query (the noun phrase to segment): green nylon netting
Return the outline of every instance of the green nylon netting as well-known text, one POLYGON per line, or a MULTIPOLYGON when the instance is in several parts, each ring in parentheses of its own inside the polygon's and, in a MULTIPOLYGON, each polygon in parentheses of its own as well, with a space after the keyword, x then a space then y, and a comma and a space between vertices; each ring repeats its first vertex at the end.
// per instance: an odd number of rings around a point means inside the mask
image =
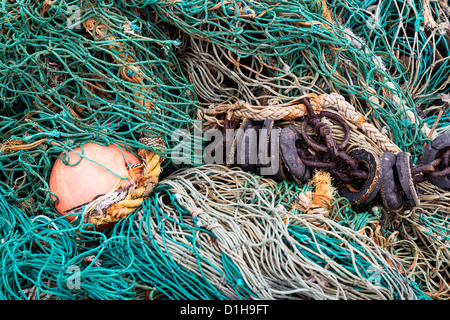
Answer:
MULTIPOLYGON (((437 113, 448 106, 448 8, 439 2, 421 1, 115 1, 8 1, 0 2, 0 241, 1 273, 0 298, 7 299, 208 299, 291 298, 448 299, 450 243, 448 213, 449 193, 424 185, 425 204, 417 210, 407 210, 396 216, 388 215, 376 204, 370 208, 353 208, 344 199, 334 198, 333 210, 325 221, 331 227, 326 232, 317 228, 300 212, 288 228, 280 222, 265 229, 280 245, 260 245, 249 251, 257 256, 237 257, 225 250, 204 247, 211 239, 248 241, 240 232, 249 224, 245 219, 229 222, 234 210, 254 212, 253 227, 264 224, 269 208, 289 210, 294 195, 310 187, 266 182, 274 194, 234 202, 229 199, 242 196, 249 190, 225 193, 229 209, 211 215, 235 234, 226 239, 196 223, 190 214, 191 203, 183 201, 174 189, 188 194, 199 207, 209 208, 210 194, 203 193, 210 167, 200 167, 194 183, 188 169, 169 176, 178 167, 171 159, 172 151, 179 142, 171 140, 171 134, 178 129, 194 131, 206 108, 243 101, 256 105, 291 102, 303 95, 339 92, 343 96, 404 151, 409 151, 417 163, 428 140, 423 125, 435 129, 435 135, 450 132, 449 115, 437 113), (150 148, 138 140, 143 137, 163 137, 167 148, 153 150, 166 157, 160 185, 140 209, 104 233, 85 230, 83 225, 71 224, 55 212, 48 184, 51 167, 59 155, 87 142, 124 145, 131 149, 150 148), (297 267, 284 272, 277 265, 289 250, 297 252, 289 263, 297 267), (90 33, 85 27, 93 18, 104 35, 90 33), (380 267, 382 277, 378 287, 373 287, 374 271, 380 267), (82 284, 78 287, 73 275, 78 269, 82 284), (271 253, 270 259, 258 259, 264 250, 271 253), (243 267, 242 258, 251 266, 243 267)), ((253 189, 257 186, 251 175, 232 172, 253 189)), ((198 148, 189 136, 184 142, 187 149, 198 148)))

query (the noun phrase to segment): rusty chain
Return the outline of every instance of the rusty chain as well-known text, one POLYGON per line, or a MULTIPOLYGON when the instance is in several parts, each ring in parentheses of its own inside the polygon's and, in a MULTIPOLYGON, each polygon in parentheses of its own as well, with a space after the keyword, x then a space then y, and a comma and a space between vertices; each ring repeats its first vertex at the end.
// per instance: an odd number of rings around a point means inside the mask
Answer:
MULTIPOLYGON (((307 98, 301 99, 307 111, 301 126, 301 131, 299 135, 294 134, 295 138, 287 138, 289 134, 284 139, 294 139, 288 143, 295 143, 294 150, 288 152, 284 156, 285 165, 295 181, 306 182, 308 175, 306 173, 316 169, 328 171, 335 180, 338 190, 347 189, 345 193, 354 199, 350 202, 364 204, 371 200, 381 189, 381 177, 384 173, 382 156, 364 148, 355 148, 360 149, 357 154, 353 153, 354 148, 347 153, 345 150, 349 143, 351 130, 349 126, 341 116, 335 113, 324 111, 316 114, 307 98), (340 125, 344 133, 340 144, 334 140, 331 127, 321 119, 326 118, 340 125), (310 137, 307 126, 311 126, 315 135, 310 137), (305 170, 300 170, 296 161, 303 163, 305 170)), ((431 182, 447 176, 445 183, 450 185, 450 136, 443 142, 438 142, 438 146, 446 146, 442 149, 435 147, 432 152, 433 158, 427 163, 414 165, 405 163, 411 161, 409 154, 403 152, 396 165, 392 162, 389 168, 391 177, 393 170, 402 177, 402 182, 396 181, 391 186, 387 186, 393 195, 398 193, 395 189, 402 189, 412 205, 416 206, 419 202, 416 189, 416 184, 427 181, 431 182)), ((228 155, 227 165, 234 164, 236 159, 237 137, 241 137, 249 128, 254 129, 259 128, 248 119, 240 123, 226 117, 223 121, 223 137, 220 142, 227 146, 231 146, 231 151, 228 155), (237 136, 233 133, 237 128, 240 133, 237 136)), ((289 177, 282 172, 278 172, 273 176, 276 181, 289 177)), ((243 167, 253 172, 255 168, 247 165, 243 167)), ((390 154, 391 158, 395 158, 396 154, 390 154)), ((283 145, 286 151, 286 140, 283 145)), ((249 152, 247 149, 242 152, 249 152)), ((296 132, 296 129, 290 128, 296 132)))

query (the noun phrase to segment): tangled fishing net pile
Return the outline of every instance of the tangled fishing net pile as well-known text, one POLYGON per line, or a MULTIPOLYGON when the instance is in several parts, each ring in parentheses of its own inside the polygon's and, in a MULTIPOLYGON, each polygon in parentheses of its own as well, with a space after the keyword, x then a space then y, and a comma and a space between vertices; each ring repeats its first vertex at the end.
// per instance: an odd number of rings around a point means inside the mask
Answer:
MULTIPOLYGON (((384 154, 407 155, 411 166, 422 164, 422 157, 432 142, 450 133, 450 65, 450 9, 446 1, 412 0, 255 1, 251 0, 192 1, 188 0, 43 0, 5 0, 0 7, 0 299, 373 299, 444 300, 450 298, 450 189, 434 184, 430 179, 415 180, 411 193, 395 208, 388 206, 378 191, 356 202, 338 190, 337 179, 323 167, 282 177, 267 176, 256 170, 224 162, 206 163, 201 155, 210 145, 205 133, 263 123, 304 133, 302 122, 312 112, 338 115, 351 130, 346 134, 339 123, 329 118, 315 119, 327 124, 335 141, 348 140, 344 152, 360 149, 378 160, 384 154), (133 183, 84 204, 69 219, 57 211, 58 196, 51 190, 50 175, 57 160, 69 166, 78 165, 69 157, 73 152, 83 155, 83 145, 94 144, 132 153, 143 162, 129 165, 133 183)), ((100 185, 100 181, 86 177, 89 184, 100 185)))

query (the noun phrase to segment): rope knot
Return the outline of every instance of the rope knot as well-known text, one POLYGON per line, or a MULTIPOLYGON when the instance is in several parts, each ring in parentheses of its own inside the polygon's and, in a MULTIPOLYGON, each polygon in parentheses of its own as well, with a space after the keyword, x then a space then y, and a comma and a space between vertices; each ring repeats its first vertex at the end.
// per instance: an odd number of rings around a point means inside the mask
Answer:
POLYGON ((207 226, 206 227, 207 230, 210 231, 215 228, 223 228, 223 226, 219 223, 215 223, 211 224, 207 226))
POLYGON ((191 216, 194 218, 201 214, 204 214, 205 213, 203 209, 197 207, 193 208, 190 212, 191 216))
POLYGON ((95 225, 108 224, 106 223, 116 222, 137 210, 142 204, 144 200, 148 198, 158 184, 159 176, 161 172, 161 157, 151 151, 144 149, 139 149, 138 154, 144 161, 140 164, 131 166, 129 169, 130 180, 128 186, 116 189, 105 195, 103 199, 92 201, 88 207, 89 209, 85 211, 86 221, 95 225))

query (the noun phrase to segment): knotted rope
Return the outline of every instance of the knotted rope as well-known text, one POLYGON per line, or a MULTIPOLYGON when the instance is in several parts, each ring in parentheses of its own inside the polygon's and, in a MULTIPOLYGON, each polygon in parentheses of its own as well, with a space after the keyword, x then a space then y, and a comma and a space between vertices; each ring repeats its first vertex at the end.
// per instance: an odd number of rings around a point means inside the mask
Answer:
MULTIPOLYGON (((335 109, 345 119, 353 124, 365 134, 383 151, 397 153, 402 150, 397 146, 385 135, 380 132, 373 124, 369 123, 361 113, 357 111, 353 105, 346 101, 344 97, 336 93, 320 95, 313 97, 310 102, 313 109, 316 113, 326 109, 335 109)), ((307 113, 305 105, 301 104, 266 106, 252 106, 248 103, 244 102, 240 102, 233 105, 219 105, 212 109, 207 109, 205 113, 209 116, 214 116, 222 113, 226 113, 228 118, 236 120, 249 119, 256 121, 262 121, 267 119, 274 120, 292 120, 304 117, 307 113)))
MULTIPOLYGON (((307 114, 306 108, 304 104, 291 103, 284 105, 255 106, 243 101, 239 101, 233 105, 219 105, 212 109, 206 109, 206 115, 213 116, 222 113, 227 113, 229 118, 236 120, 249 119, 256 121, 273 120, 292 120, 303 117, 307 114)), ((320 105, 316 105, 312 107, 315 112, 319 112, 322 110, 320 105)))
MULTIPOLYGON (((143 201, 149 197, 158 183, 160 175, 162 171, 161 164, 164 158, 149 150, 145 149, 138 149, 138 155, 144 162, 135 166, 130 167, 128 172, 131 179, 129 185, 115 189, 104 195, 94 200, 88 204, 83 212, 86 222, 91 223, 97 226, 100 225, 116 222, 134 212, 142 205, 143 201)), ((154 140, 142 137, 141 142, 154 143, 154 140)))
POLYGON ((390 152, 397 153, 401 151, 401 149, 393 143, 387 136, 383 134, 372 124, 366 121, 363 115, 355 109, 355 107, 346 101, 344 97, 336 93, 324 94, 316 97, 311 100, 311 105, 317 107, 319 106, 324 109, 329 108, 336 109, 340 115, 355 125, 374 142, 385 152, 390 152))

